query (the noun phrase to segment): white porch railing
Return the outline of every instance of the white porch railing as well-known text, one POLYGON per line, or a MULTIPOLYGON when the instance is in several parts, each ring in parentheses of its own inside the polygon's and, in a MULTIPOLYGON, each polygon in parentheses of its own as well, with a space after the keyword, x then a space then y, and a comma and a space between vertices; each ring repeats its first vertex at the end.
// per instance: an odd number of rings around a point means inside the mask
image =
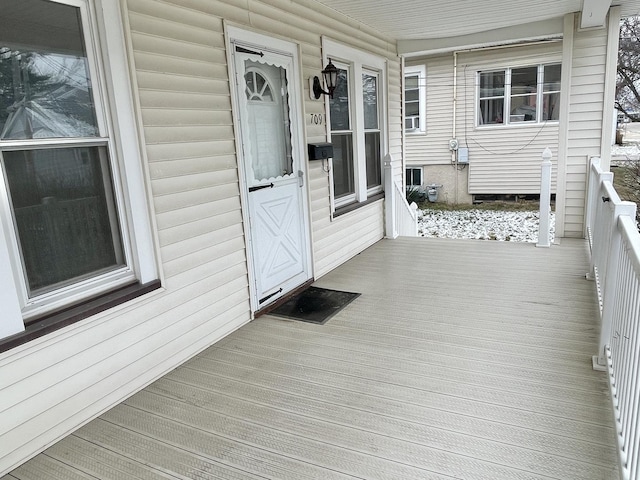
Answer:
POLYGON ((601 171, 599 159, 593 159, 590 166, 587 207, 587 234, 591 250, 591 270, 588 274, 595 279, 600 303, 601 329, 598 355, 594 357, 594 368, 607 370, 613 407, 619 454, 621 478, 627 480, 640 478, 640 239, 635 220, 636 205, 631 202, 622 202, 612 184, 613 174, 601 171))
POLYGON ((413 201, 410 205, 406 199, 405 193, 402 187, 393 177, 393 161, 390 155, 387 154, 384 161, 385 187, 385 226, 387 238, 396 238, 399 236, 418 236, 417 205, 413 201))

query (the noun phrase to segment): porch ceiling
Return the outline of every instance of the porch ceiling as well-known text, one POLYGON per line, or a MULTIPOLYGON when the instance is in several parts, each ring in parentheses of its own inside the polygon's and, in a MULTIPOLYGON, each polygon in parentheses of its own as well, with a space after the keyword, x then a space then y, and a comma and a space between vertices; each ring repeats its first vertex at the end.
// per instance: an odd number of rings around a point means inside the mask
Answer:
MULTIPOLYGON (((590 0, 541 0, 534 2, 527 0, 492 0, 491 2, 467 0, 460 1, 442 0, 379 0, 375 2, 368 0, 316 0, 320 3, 369 26, 394 40, 423 39, 432 39, 466 35, 561 17, 568 13, 580 11, 585 10, 589 15, 598 14, 598 10, 590 0)), ((621 5, 623 16, 638 14, 640 10, 640 0, 613 0, 612 5, 621 5)))

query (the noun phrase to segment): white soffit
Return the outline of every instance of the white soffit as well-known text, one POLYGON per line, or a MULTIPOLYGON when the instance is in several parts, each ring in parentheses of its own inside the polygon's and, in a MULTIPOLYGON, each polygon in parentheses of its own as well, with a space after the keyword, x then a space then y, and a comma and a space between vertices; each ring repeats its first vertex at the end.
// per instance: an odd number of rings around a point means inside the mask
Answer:
POLYGON ((453 37, 468 35, 511 27, 527 23, 541 22, 562 17, 567 13, 582 12, 584 2, 589 10, 587 18, 598 18, 601 2, 608 9, 611 4, 621 6, 621 12, 623 16, 638 14, 640 10, 640 0, 539 0, 535 2, 528 0, 469 0, 465 1, 445 0, 316 0, 317 2, 370 27, 387 37, 395 40, 430 39, 453 37))
POLYGON ((482 32, 473 34, 432 39, 398 40, 398 54, 408 58, 418 56, 440 54, 448 52, 493 46, 508 45, 561 39, 563 35, 563 16, 558 18, 482 32))

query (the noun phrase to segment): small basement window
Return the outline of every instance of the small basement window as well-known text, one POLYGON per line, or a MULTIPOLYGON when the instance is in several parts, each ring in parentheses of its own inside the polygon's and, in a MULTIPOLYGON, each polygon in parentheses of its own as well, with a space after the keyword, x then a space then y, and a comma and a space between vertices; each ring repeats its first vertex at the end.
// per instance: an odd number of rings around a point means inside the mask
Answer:
POLYGON ((418 187, 422 186, 422 168, 408 168, 405 170, 406 174, 406 187, 418 187))

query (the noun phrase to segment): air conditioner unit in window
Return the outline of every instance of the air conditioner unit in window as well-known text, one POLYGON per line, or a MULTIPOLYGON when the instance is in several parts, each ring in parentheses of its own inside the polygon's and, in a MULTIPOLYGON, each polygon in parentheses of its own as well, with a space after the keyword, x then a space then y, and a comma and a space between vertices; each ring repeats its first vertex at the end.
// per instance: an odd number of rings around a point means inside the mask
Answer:
POLYGON ((411 117, 406 117, 405 120, 405 130, 410 131, 414 130, 418 130, 420 127, 419 121, 419 117, 417 116, 413 116, 411 117))

